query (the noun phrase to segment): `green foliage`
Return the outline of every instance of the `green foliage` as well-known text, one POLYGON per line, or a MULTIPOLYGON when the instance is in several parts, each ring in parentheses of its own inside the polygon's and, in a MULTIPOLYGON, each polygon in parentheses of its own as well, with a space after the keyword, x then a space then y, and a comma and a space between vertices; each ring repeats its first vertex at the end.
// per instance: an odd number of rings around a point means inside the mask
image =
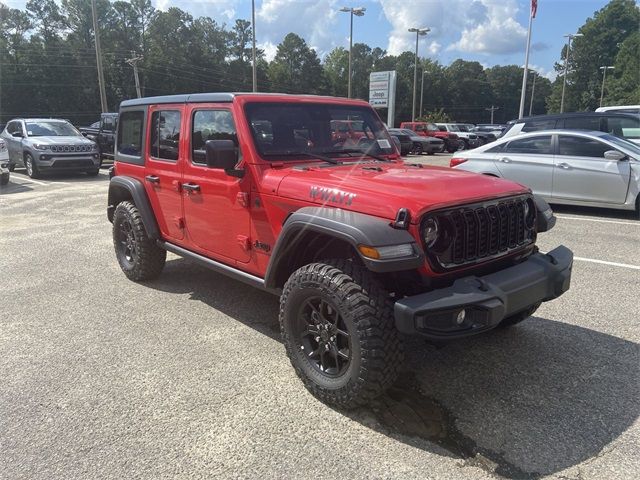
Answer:
POLYGON ((437 110, 428 112, 424 115, 415 119, 418 121, 437 123, 449 123, 457 121, 441 108, 437 110))
POLYGON ((286 93, 310 93, 315 94, 324 93, 326 89, 324 74, 321 63, 314 50, 308 47, 304 39, 293 33, 289 33, 277 48, 276 56, 269 66, 268 76, 271 86, 286 93))

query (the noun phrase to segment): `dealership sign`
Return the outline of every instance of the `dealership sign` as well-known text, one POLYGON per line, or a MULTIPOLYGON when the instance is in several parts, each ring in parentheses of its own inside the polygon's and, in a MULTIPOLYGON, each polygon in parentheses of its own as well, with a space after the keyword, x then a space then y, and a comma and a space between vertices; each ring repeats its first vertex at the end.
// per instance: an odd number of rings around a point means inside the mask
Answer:
POLYGON ((388 108, 388 125, 392 127, 395 107, 396 75, 396 71, 387 71, 383 72, 372 72, 370 75, 369 100, 370 105, 375 108, 388 108))

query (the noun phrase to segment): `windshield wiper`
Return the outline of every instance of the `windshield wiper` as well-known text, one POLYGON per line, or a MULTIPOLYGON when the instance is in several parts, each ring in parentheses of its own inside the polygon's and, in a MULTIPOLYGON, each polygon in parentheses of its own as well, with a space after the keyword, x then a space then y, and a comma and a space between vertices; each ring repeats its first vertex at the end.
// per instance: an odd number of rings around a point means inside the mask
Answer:
POLYGON ((337 160, 323 155, 309 152, 299 151, 291 151, 287 151, 275 152, 269 152, 262 155, 266 157, 283 156, 302 156, 310 158, 318 159, 326 162, 332 164, 336 165, 342 163, 337 160))
POLYGON ((376 160, 384 162, 392 162, 388 159, 359 149, 355 149, 351 149, 329 150, 322 151, 322 153, 334 153, 341 154, 339 153, 350 154, 360 154, 361 157, 368 156, 376 160))

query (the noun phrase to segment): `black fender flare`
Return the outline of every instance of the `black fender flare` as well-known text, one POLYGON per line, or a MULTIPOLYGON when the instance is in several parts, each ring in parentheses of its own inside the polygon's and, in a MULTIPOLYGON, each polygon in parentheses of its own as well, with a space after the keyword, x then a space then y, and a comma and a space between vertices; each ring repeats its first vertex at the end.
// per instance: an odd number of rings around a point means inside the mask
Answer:
POLYGON ((536 219, 537 232, 540 233, 545 232, 551 230, 555 226, 556 222, 556 218, 550 206, 542 196, 538 195, 533 195, 533 197, 537 212, 536 219))
POLYGON ((300 245, 303 235, 310 231, 321 233, 345 241, 353 247, 369 270, 376 272, 390 272, 415 269, 424 263, 424 253, 414 237, 406 230, 393 228, 390 221, 365 214, 335 208, 317 207, 303 207, 290 215, 285 221, 272 253, 265 277, 265 287, 270 288, 277 288, 278 274, 281 268, 286 268, 288 256, 296 249, 304 246, 300 245), (358 244, 373 247, 382 247, 405 244, 411 244, 413 254, 401 257, 385 259, 372 259, 364 256, 358 249, 358 244))
POLYGON ((152 240, 160 239, 159 228, 144 186, 141 181, 135 178, 126 176, 114 176, 110 181, 108 195, 108 199, 107 216, 110 222, 113 222, 113 216, 117 205, 122 199, 130 197, 139 211, 148 236, 152 240))

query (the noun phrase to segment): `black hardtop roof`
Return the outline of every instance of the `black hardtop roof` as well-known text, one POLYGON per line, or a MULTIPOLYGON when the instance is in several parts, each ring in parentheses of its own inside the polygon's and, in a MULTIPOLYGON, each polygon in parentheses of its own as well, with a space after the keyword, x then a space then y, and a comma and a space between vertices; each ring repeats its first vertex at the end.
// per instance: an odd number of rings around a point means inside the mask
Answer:
MULTIPOLYGON (((201 93, 146 97, 121 101, 120 108, 158 104, 193 103, 231 103, 236 96, 246 95, 259 96, 281 96, 289 94, 275 93, 237 92, 214 92, 210 93, 201 93)), ((332 98, 336 97, 313 95, 307 95, 301 94, 299 95, 291 95, 297 97, 332 98)))
POLYGON ((604 112, 573 112, 532 116, 524 117, 520 119, 509 120, 508 124, 520 123, 529 121, 550 120, 556 120, 565 118, 580 117, 607 117, 614 116, 638 118, 638 114, 630 112, 610 111, 604 112))

